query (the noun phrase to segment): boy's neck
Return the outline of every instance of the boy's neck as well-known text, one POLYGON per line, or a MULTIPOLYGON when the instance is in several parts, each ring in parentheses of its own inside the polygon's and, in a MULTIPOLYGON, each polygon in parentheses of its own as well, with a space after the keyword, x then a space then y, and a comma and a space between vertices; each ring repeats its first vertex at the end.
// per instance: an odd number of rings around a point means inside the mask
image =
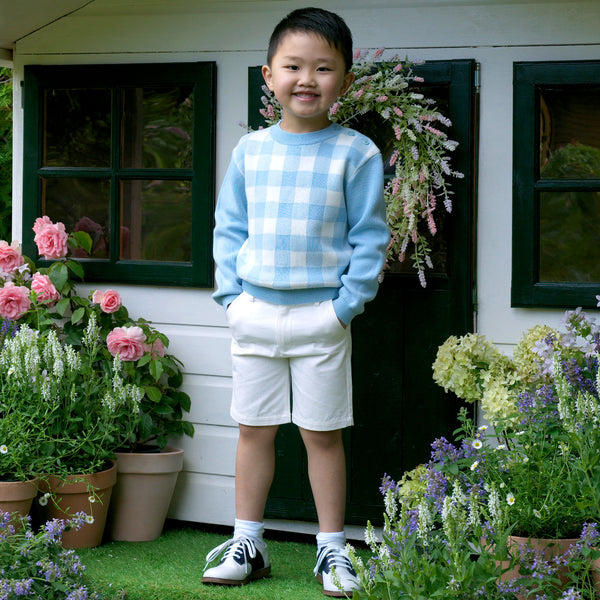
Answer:
POLYGON ((313 123, 309 122, 299 122, 294 119, 286 119, 285 114, 280 122, 280 128, 287 133, 298 134, 313 133, 328 128, 332 122, 327 118, 313 123))

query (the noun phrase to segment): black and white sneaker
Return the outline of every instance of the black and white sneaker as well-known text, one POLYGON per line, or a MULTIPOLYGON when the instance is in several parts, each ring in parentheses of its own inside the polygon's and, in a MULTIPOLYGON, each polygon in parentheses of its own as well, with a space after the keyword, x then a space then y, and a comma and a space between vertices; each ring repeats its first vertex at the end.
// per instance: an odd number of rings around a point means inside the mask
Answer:
POLYGON ((334 546, 324 546, 317 553, 317 564, 314 570, 315 575, 317 579, 323 586, 323 594, 331 597, 352 598, 353 592, 360 589, 360 585, 357 577, 345 548, 334 546))
POLYGON ((207 555, 205 568, 202 579, 202 583, 222 585, 242 585, 254 580, 269 576, 271 569, 267 547, 264 542, 246 537, 241 536, 229 540, 215 548, 207 555), (208 565, 224 552, 223 557, 217 566, 207 569, 208 565))

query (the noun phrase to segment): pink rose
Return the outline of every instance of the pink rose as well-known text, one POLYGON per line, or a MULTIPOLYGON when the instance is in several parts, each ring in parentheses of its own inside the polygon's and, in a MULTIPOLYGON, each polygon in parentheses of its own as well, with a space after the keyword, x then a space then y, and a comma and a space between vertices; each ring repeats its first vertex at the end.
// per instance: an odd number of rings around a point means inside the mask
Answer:
POLYGON ((60 222, 55 224, 46 216, 36 219, 33 229, 36 234, 34 240, 38 248, 38 253, 48 260, 64 258, 67 254, 68 249, 67 244, 68 236, 65 230, 64 224, 60 222))
POLYGON ((122 361, 135 361, 140 359, 145 353, 145 345, 146 337, 141 328, 136 326, 130 327, 116 327, 107 335, 107 346, 110 353, 114 356, 119 355, 122 361))
POLYGON ((48 275, 43 275, 36 272, 33 276, 31 284, 31 289, 36 292, 38 301, 46 303, 50 306, 54 305, 56 301, 60 299, 60 295, 53 284, 48 275))
POLYGON ((0 288, 0 317, 7 319, 17 319, 25 313, 29 308, 31 304, 28 288, 23 286, 17 286, 12 282, 7 282, 3 288, 0 288))
POLYGON ((24 262, 18 242, 14 241, 10 246, 6 241, 1 240, 0 243, 0 272, 10 273, 18 269, 24 262))
POLYGON ((157 338, 152 344, 145 344, 145 352, 151 353, 152 358, 164 357, 165 353, 165 347, 161 339, 157 338))
POLYGON ((95 291, 92 296, 92 302, 100 305, 101 310, 106 313, 115 313, 122 305, 122 300, 119 293, 114 290, 109 289, 104 292, 100 290, 95 291))
POLYGON ((48 216, 42 216, 44 217, 37 218, 32 229, 37 236, 37 234, 41 228, 48 224, 53 224, 51 220, 48 216))

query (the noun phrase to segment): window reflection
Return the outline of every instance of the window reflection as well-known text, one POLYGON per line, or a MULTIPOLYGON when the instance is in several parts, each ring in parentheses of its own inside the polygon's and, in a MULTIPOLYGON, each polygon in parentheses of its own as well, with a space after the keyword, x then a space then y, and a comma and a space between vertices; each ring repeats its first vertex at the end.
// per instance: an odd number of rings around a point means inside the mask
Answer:
POLYGON ((127 180, 121 182, 121 220, 120 259, 189 262, 191 258, 191 229, 192 207, 191 182, 179 180, 127 180))
POLYGON ((122 139, 123 150, 122 163, 124 168, 184 168, 188 169, 192 167, 192 138, 193 114, 192 85, 184 86, 149 88, 143 87, 129 88, 123 89, 123 124, 122 139))
POLYGON ((63 222, 67 231, 84 231, 90 234, 92 241, 92 251, 89 255, 80 248, 74 250, 70 253, 77 258, 88 258, 103 259, 108 258, 110 234, 109 221, 109 209, 110 183, 108 179, 99 179, 69 178, 42 178, 42 214, 50 215, 53 221, 63 222))
POLYGON ((48 167, 110 167, 110 135, 111 91, 107 89, 59 89, 52 88, 44 90, 43 103, 43 148, 42 165, 48 167))
POLYGON ((563 89, 544 89, 539 92, 540 137, 539 141, 540 155, 539 159, 540 179, 583 179, 600 178, 600 86, 580 86, 563 89))
POLYGON ((540 193, 540 258, 539 279, 543 282, 600 282, 600 262, 596 251, 600 237, 600 192, 558 191, 540 193))

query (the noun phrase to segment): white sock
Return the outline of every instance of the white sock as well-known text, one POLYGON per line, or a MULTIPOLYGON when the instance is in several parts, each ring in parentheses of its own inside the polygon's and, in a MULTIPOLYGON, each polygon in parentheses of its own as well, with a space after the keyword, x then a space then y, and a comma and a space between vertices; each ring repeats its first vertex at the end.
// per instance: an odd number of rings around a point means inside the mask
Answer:
POLYGON ((258 522, 241 520, 236 518, 235 520, 234 533, 234 537, 244 536, 258 541, 264 543, 263 538, 264 530, 265 526, 263 522, 258 522))
POLYGON ((346 544, 346 539, 345 530, 340 532, 319 532, 316 537, 317 544, 318 550, 325 546, 333 546, 337 547, 344 548, 346 544))

